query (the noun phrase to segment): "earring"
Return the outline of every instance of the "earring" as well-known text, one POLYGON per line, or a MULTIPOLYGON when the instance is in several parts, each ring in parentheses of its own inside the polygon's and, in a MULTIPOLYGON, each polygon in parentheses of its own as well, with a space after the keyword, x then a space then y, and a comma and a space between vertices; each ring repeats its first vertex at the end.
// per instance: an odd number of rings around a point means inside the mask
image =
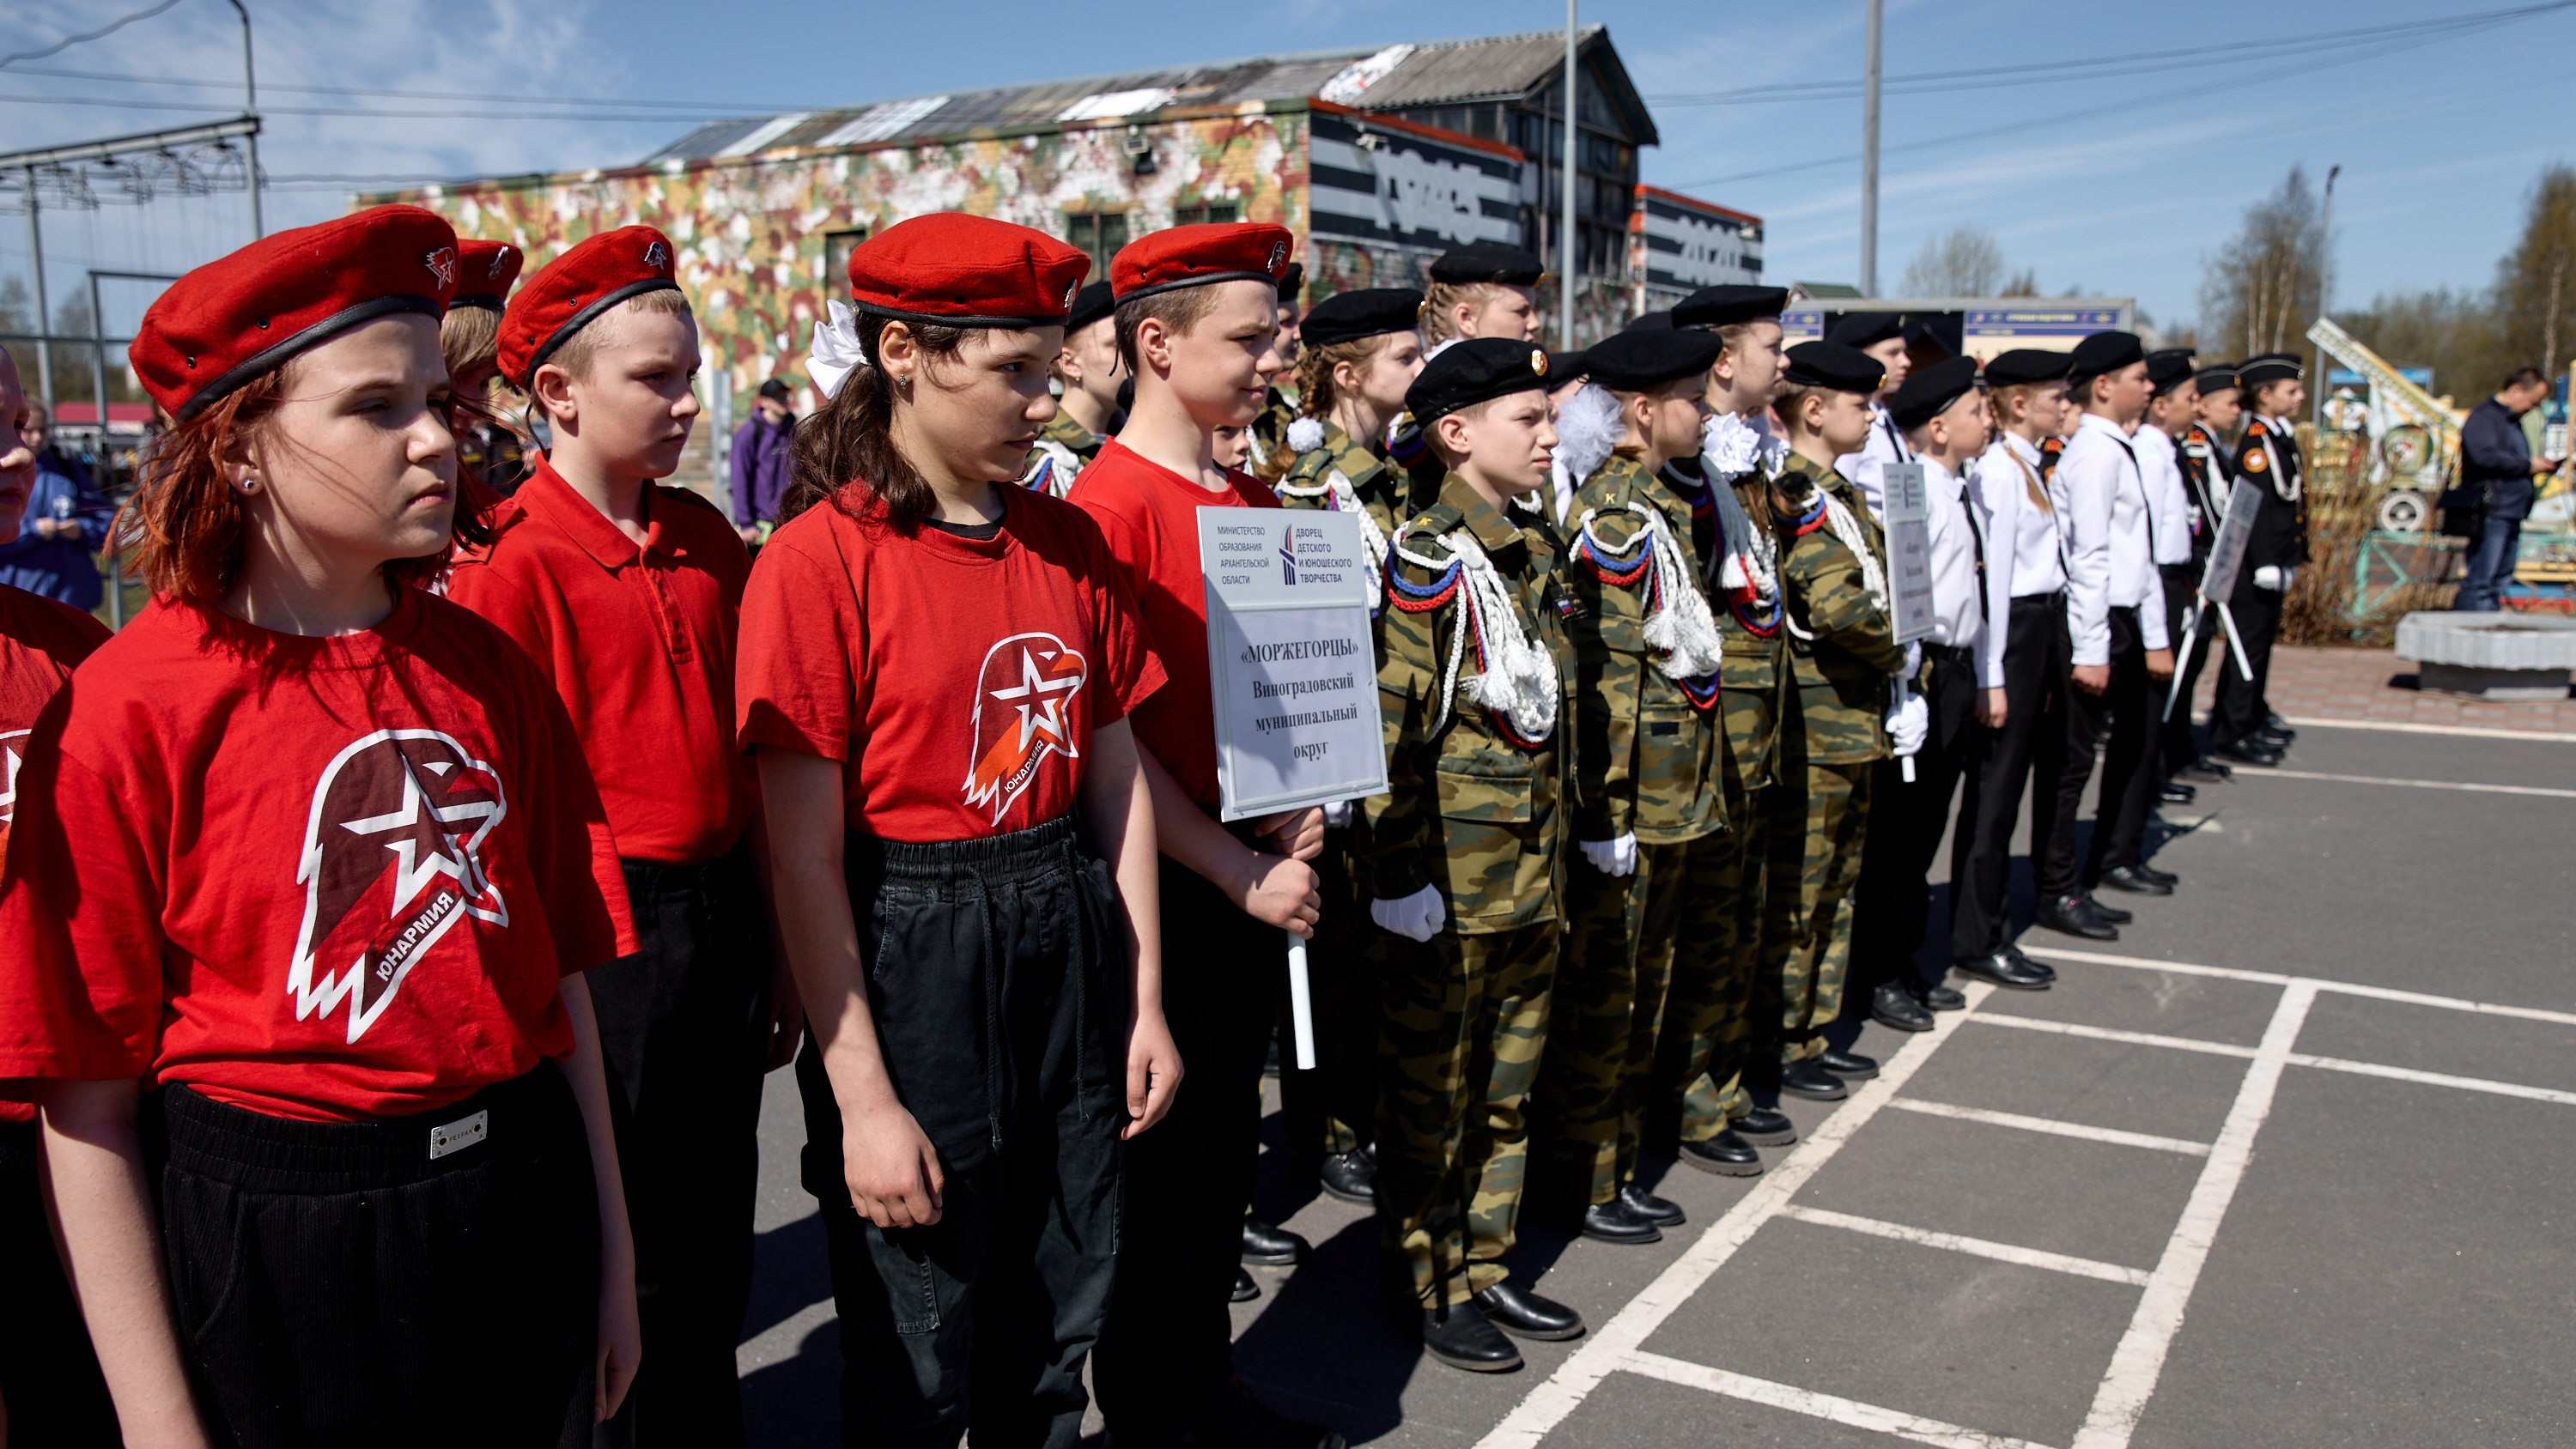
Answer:
POLYGON ((245 475, 238 484, 239 491, 246 495, 255 493, 260 485, 260 481, 256 475, 245 475))

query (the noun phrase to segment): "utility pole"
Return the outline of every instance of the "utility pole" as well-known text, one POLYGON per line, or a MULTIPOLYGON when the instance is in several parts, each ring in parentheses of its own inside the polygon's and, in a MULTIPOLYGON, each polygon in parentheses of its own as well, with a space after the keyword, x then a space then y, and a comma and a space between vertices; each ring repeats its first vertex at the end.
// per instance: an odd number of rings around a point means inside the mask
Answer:
MULTIPOLYGON (((264 225, 257 132, 254 127, 246 139, 248 172, 247 181, 254 241, 264 236, 264 225)), ((243 0, 230 0, 241 18, 245 69, 246 117, 255 119, 257 115, 255 73, 253 58, 251 21, 243 0)))
POLYGON ((31 165, 22 172, 34 292, 34 330, 38 334, 37 349, 40 393, 50 418, 54 412, 55 398, 49 339, 52 327, 43 261, 36 168, 31 165))
POLYGON ((1575 193, 1578 161, 1577 141, 1578 87, 1576 52, 1576 0, 1567 0, 1566 14, 1563 119, 1562 210, 1560 232, 1560 349, 1570 351, 1575 348, 1575 271, 1578 254, 1575 193))
POLYGON ((1866 20, 1863 161, 1860 240, 1860 290, 1865 297, 1878 297, 1877 273, 1880 126, 1880 94, 1882 57, 1883 0, 1866 0, 1866 20))
MULTIPOLYGON (((2319 309, 2321 319, 2331 318, 2334 193, 2341 166, 2331 165, 2323 189, 2319 262, 2320 282, 2319 309)), ((2315 386, 2311 389, 2312 407, 2312 423, 2321 430, 2323 426, 2323 409, 2327 394, 2326 357, 2321 347, 2316 352, 2315 386)))

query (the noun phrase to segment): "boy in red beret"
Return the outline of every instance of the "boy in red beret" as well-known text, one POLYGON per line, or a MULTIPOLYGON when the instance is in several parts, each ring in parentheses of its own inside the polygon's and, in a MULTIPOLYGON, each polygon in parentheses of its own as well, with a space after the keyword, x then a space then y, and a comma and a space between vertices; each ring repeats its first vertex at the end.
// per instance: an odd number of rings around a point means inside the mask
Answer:
POLYGON ((674 277, 674 248, 659 231, 639 225, 592 236, 531 277, 507 306, 497 340, 501 370, 549 419, 554 448, 492 517, 492 542, 459 560, 449 595, 502 628, 533 657, 564 700, 601 787, 641 951, 598 970, 592 986, 610 1079, 623 1104, 623 1146, 648 1362, 619 1427, 645 1439, 719 1446, 743 1442, 734 1351, 749 1295, 761 1077, 793 1051, 793 990, 776 990, 747 829, 757 809, 756 781, 735 740, 734 649, 750 558, 728 518, 693 492, 654 483, 674 471, 700 408, 691 387, 700 362, 693 315, 674 277))
POLYGON ((1136 386, 1128 423, 1081 474, 1069 498, 1096 518, 1139 601, 1148 636, 1171 681, 1134 713, 1135 733, 1154 798, 1164 941, 1187 942, 1193 959, 1166 979, 1165 1016, 1193 1081, 1161 1128, 1129 1145, 1119 1281, 1093 1372, 1113 1437, 1129 1449, 1196 1443, 1339 1444, 1332 1430, 1287 1421, 1243 1392, 1232 1371, 1230 1300, 1258 1150, 1259 1081, 1285 967, 1279 928, 1311 936, 1320 902, 1316 872, 1304 862, 1322 849, 1322 812, 1308 809, 1222 826, 1196 513, 1203 507, 1279 507, 1269 488, 1219 459, 1218 432, 1252 425, 1281 366, 1277 348, 1279 282, 1288 270, 1292 234, 1274 224, 1234 223, 1170 227, 1127 245, 1111 262, 1120 355, 1136 386))

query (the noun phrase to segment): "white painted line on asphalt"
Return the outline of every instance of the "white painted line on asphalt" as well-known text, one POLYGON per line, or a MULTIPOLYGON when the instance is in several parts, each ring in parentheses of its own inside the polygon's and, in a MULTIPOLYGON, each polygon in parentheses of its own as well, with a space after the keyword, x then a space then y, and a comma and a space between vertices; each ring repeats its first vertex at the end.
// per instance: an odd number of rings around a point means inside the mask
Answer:
POLYGON ((2354 775, 2275 768, 2249 771, 2242 777, 2249 779, 2288 779, 2529 796, 2576 800, 2576 790, 2555 788, 2354 775))
POLYGON ((2294 727, 2314 727, 2561 743, 2576 742, 2576 733, 2552 731, 2530 731, 2489 727, 2433 725, 2398 722, 2366 721, 2320 717, 2285 717, 2285 722, 2294 727))
POLYGON ((1870 1218, 1790 1204, 1779 1212, 1783 1218, 2035 1268, 2132 1286, 2144 1286, 2150 1276, 2143 1270, 2004 1243, 1936 1231, 1870 1218))
POLYGON ((2311 982, 2321 991, 2442 1009, 2576 1026, 2576 1013, 2499 1004, 2329 979, 2045 946, 2032 954, 2043 957, 2279 985, 2296 980, 2311 982))
POLYGON ((1870 1432, 1883 1433, 1948 1449, 2043 1449, 2029 1441, 1969 1429, 1890 1409, 1645 1352, 1630 1352, 1615 1366, 1647 1377, 1834 1422, 1870 1432))
POLYGON ((2071 1023, 2055 1022, 2015 1016, 1991 1015, 1975 1018, 1984 1024, 2084 1038, 2158 1047, 2245 1059, 2254 1058, 2257 1049, 2231 1044, 2205 1041, 2197 1039, 2128 1031, 2071 1023))
POLYGON ((2180 1139, 1906 1097, 1893 1099, 1886 1105, 1909 1112, 2113 1144, 2204 1157, 2211 1151, 2207 1144, 2180 1139))
MULTIPOLYGON (((1851 1096, 1792 1152, 1772 1165, 1754 1187, 1634 1298, 1589 1334, 1581 1347, 1518 1403, 1507 1417, 1479 1441, 1476 1449, 1531 1449, 1570 1414, 1687 1300, 1883 1107, 1924 1063, 1954 1036, 1961 1022, 1978 1018, 1978 1008, 1996 988, 1977 981, 1966 988, 1966 1010, 1938 1014, 1934 1028, 1919 1041, 1920 1050, 1901 1049, 1883 1065, 1880 1077, 1857 1085, 1851 1096)), ((1968 1438, 1937 1442, 1982 1445, 2001 1441, 1968 1438)))
POLYGON ((2271 1109, 2282 1072, 2318 991, 2314 983, 2294 980, 2284 990, 2179 1223, 2152 1273, 2072 1449, 2126 1449, 2152 1396, 2217 1231, 2247 1166, 2253 1142, 2271 1109))
POLYGON ((2576 1106, 2576 1092, 2433 1073, 2386 1065, 2304 1054, 2292 1054, 2288 1064, 2415 1083, 2439 1086, 2576 1106))

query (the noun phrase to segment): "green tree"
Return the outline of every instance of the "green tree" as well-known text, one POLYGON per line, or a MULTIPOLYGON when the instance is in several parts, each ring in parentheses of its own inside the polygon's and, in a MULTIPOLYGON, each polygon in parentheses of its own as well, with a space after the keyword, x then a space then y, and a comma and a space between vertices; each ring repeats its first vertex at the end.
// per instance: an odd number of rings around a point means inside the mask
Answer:
MULTIPOLYGON (((2576 331, 2567 324, 2576 318, 2576 169, 2559 162, 2545 169, 2532 187, 2520 242, 2499 263, 2494 300, 2494 325, 2506 369, 2528 363, 2551 373, 2565 369, 2570 359, 2562 349, 2576 344, 2576 331)), ((2482 376, 2466 384, 2473 388, 2490 388, 2500 380, 2501 369, 2495 377, 2482 376)))
POLYGON ((2323 233, 2317 196, 2301 166, 2294 164, 2280 187, 2247 209, 2240 231, 2206 263, 2200 300, 2203 317, 2209 320, 2213 347, 2233 348, 2241 343, 2243 356, 2304 349, 2304 333, 2317 314, 2323 233))

